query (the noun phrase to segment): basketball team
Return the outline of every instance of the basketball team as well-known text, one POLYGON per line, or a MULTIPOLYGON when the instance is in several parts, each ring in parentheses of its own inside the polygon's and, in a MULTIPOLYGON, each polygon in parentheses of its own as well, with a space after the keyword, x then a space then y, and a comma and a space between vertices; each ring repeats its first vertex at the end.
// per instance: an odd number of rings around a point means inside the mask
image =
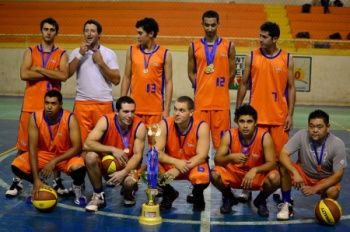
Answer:
POLYGON ((6 192, 7 197, 17 197, 23 189, 22 179, 33 183, 32 197, 36 195, 41 187, 47 184, 48 177, 53 179, 53 186, 59 195, 74 193, 74 203, 91 212, 97 211, 106 206, 104 187, 120 185, 125 207, 133 207, 136 202, 135 195, 140 177, 140 169, 145 147, 153 145, 147 138, 147 129, 157 123, 161 131, 154 145, 159 154, 159 175, 164 181, 158 187, 161 197, 160 210, 170 210, 179 193, 171 184, 171 180, 184 179, 189 180, 193 186, 191 194, 187 196, 187 202, 193 205, 193 211, 199 212, 205 210, 205 200, 203 192, 211 182, 222 194, 221 214, 231 214, 233 205, 251 201, 253 191, 260 191, 253 202, 258 214, 263 217, 270 216, 266 201, 271 194, 278 205, 277 220, 287 220, 294 216, 291 192, 292 186, 306 196, 317 194, 322 198, 338 199, 341 188, 340 183, 347 165, 344 142, 330 132, 329 114, 321 110, 315 110, 308 115, 308 128, 297 131, 290 139, 288 135, 293 125, 293 114, 296 96, 293 71, 293 60, 291 54, 277 47, 280 31, 279 26, 271 21, 261 24, 259 36, 260 47, 250 52, 245 59, 245 71, 238 89, 234 117, 235 128, 231 127, 229 85, 235 81, 235 43, 218 35, 219 17, 217 12, 210 10, 202 14, 203 38, 193 41, 188 47, 188 79, 194 90, 194 100, 187 96, 178 97, 174 103, 173 116, 169 116, 173 92, 172 69, 172 57, 170 51, 157 43, 156 39, 159 29, 157 22, 152 18, 145 18, 136 22, 137 44, 131 45, 127 51, 124 74, 121 79, 116 53, 99 43, 103 27, 97 20, 88 19, 83 26, 83 40, 80 46, 72 51, 69 56, 66 51, 56 46, 54 41, 59 31, 59 25, 54 18, 45 18, 40 25, 42 42, 25 50, 19 76, 26 84, 19 126, 17 145, 18 153, 11 166, 14 176, 12 185, 6 192), (76 92, 73 112, 64 109, 60 84, 75 74, 77 79, 76 92), (101 161, 105 155, 113 155, 121 168, 109 175, 102 167, 101 161), (88 201, 84 194, 84 182, 86 171, 93 188, 92 198, 88 201), (73 178, 70 191, 62 185, 61 171, 73 178), (120 97, 113 103, 112 86, 121 82, 120 97), (249 103, 243 104, 248 89, 250 90, 249 103), (209 154, 211 140, 215 154, 209 154), (296 162, 291 158, 292 154, 297 154, 296 162), (240 193, 231 191, 234 189, 242 189, 240 193), (209 165, 210 158, 215 165, 209 165))

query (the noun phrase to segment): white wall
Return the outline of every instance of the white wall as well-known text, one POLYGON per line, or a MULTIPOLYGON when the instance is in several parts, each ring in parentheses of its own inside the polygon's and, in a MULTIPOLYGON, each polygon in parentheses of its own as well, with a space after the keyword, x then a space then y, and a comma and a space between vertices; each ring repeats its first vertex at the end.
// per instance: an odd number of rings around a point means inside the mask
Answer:
MULTIPOLYGON (((350 62, 350 56, 319 56, 313 55, 312 61, 311 92, 297 92, 297 104, 322 105, 345 105, 350 106, 350 96, 349 92, 350 72, 349 66, 350 62)), ((1 49, 0 64, 0 95, 23 95, 23 91, 25 87, 25 82, 21 81, 19 75, 19 69, 22 59, 24 49, 1 49)), ((193 96, 193 92, 190 83, 187 78, 187 53, 180 51, 172 51, 173 61, 173 69, 174 91, 173 98, 183 95, 193 96)), ((62 90, 64 97, 74 97, 75 93, 75 78, 74 76, 63 84, 62 90)), ((125 62, 125 50, 117 50, 117 54, 121 72, 123 75, 125 62)), ((118 85, 113 90, 113 94, 116 99, 119 96, 120 90, 118 85)), ((235 101, 236 97, 236 91, 231 90, 231 101, 235 101)))

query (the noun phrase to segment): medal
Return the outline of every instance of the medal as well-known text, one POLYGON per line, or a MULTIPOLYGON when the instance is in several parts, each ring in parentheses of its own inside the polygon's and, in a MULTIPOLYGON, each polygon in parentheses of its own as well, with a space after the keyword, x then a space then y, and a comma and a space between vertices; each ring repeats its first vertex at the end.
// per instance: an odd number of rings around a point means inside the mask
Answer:
POLYGON ((150 60, 153 54, 158 50, 159 46, 160 45, 156 45, 153 50, 152 52, 148 53, 145 51, 144 50, 144 49, 141 45, 141 48, 140 48, 143 54, 144 58, 144 66, 143 73, 146 74, 148 73, 148 68, 150 60))
POLYGON ((116 114, 114 119, 115 121, 115 125, 117 130, 120 135, 122 142, 124 146, 123 152, 126 154, 129 154, 130 151, 129 146, 130 132, 130 128, 128 128, 126 133, 123 133, 123 131, 120 124, 119 123, 117 117, 117 115, 116 114))
POLYGON ((314 151, 315 156, 317 164, 316 170, 318 171, 316 172, 321 172, 321 167, 323 159, 324 152, 326 147, 326 143, 328 136, 327 136, 322 144, 320 154, 318 154, 317 147, 316 143, 314 142, 312 142, 312 147, 314 151))
POLYGON ((215 40, 213 45, 211 51, 209 51, 209 46, 206 40, 203 37, 202 42, 204 44, 205 52, 206 61, 207 65, 204 70, 205 74, 210 74, 214 72, 214 61, 216 50, 218 46, 221 41, 220 38, 218 38, 215 40))
POLYGON ((214 66, 215 65, 211 64, 207 66, 206 65, 205 72, 206 74, 210 74, 214 72, 214 66))

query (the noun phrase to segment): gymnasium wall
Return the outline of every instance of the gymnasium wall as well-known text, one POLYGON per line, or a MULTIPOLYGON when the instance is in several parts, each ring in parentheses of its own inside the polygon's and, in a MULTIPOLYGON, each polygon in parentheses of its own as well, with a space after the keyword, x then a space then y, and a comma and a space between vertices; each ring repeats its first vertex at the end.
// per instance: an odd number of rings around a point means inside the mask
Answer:
MULTIPOLYGON (((297 92, 297 104, 318 105, 337 105, 350 106, 349 84, 350 76, 349 66, 350 62, 350 56, 338 56, 312 55, 312 64, 311 87, 310 92, 297 92)), ((1 49, 0 64, 0 95, 22 96, 25 86, 25 82, 20 80, 19 74, 19 70, 24 50, 22 49, 5 49, 1 49)), ((193 92, 191 88, 190 83, 187 78, 187 51, 172 51, 173 61, 173 71, 174 89, 173 98, 183 95, 193 96, 193 92)), ((75 76, 63 84, 62 90, 65 97, 74 97, 75 93, 75 76)), ((121 73, 123 76, 126 50, 116 50, 120 67, 121 73)), ((115 99, 120 95, 119 86, 115 86, 113 92, 115 99)), ((231 101, 235 101, 236 97, 236 90, 230 90, 231 101)))

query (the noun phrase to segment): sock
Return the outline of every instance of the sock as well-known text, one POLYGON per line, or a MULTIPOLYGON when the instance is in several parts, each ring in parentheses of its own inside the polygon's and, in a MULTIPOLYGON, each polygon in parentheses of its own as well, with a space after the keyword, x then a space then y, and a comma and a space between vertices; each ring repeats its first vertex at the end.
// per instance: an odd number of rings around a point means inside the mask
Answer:
POLYGON ((291 202, 291 191, 290 190, 288 191, 282 191, 282 198, 284 202, 292 203, 291 202))

